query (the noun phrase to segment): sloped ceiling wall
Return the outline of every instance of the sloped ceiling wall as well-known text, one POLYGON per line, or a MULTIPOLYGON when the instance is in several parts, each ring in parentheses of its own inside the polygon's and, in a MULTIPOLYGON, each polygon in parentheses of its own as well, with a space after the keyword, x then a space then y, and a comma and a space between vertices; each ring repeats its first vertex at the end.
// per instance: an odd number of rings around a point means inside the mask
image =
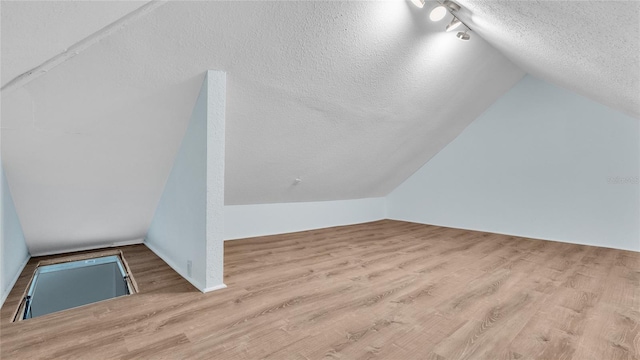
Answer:
MULTIPOLYGON (((33 253, 144 237, 184 131, 206 69, 226 70, 228 77, 227 111, 226 204, 242 204, 363 198, 386 195, 462 131, 465 127, 525 74, 507 58, 534 74, 628 113, 636 112, 638 75, 626 67, 637 65, 637 11, 617 4, 608 9, 615 15, 596 17, 607 2, 461 2, 471 10, 459 15, 473 26, 472 40, 464 44, 442 30, 445 24, 428 21, 428 6, 421 11, 404 1, 384 2, 168 2, 21 87, 2 92, 2 134, 3 162, 30 249, 33 253), (569 19, 569 24, 559 25, 555 10, 569 19), (625 30, 615 30, 620 18, 625 30), (611 46, 623 36, 624 44, 611 46)), ((2 3, 2 84, 90 34, 142 4, 127 2, 48 2, 38 7, 29 2, 2 3)))
POLYGON ((1 45, 2 63, 2 85, 48 60, 65 51, 72 45, 91 35, 98 30, 123 17, 146 3, 145 1, 3 1, 0 7, 2 14, 2 41, 1 45))
POLYGON ((459 0, 466 9, 462 15, 476 32, 526 72, 540 78, 640 119, 640 1, 554 1, 538 0, 516 1, 474 0, 459 0))
MULTIPOLYGON (((226 204, 238 204, 359 198, 385 195, 458 134, 471 121, 524 74, 479 37, 465 44, 441 30, 443 24, 433 24, 406 2, 170 2, 19 88, 2 94, 2 147, 7 176, 31 251, 35 253, 144 237, 179 145, 206 68, 228 72, 227 117, 226 204), (298 186, 291 185, 297 176, 303 180, 298 186)), ((45 21, 46 14, 11 8, 2 17, 17 17, 30 24, 45 21)), ((3 58, 24 56, 13 38, 5 36, 3 20, 3 58)), ((54 33, 30 40, 35 48, 54 33)))

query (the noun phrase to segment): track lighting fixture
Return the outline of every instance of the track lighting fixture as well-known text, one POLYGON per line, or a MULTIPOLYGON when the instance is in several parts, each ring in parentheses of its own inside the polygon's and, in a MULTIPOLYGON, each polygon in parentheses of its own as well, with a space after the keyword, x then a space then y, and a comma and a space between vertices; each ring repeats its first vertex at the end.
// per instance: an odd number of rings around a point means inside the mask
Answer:
POLYGON ((440 5, 436 7, 431 11, 429 16, 430 20, 436 22, 441 20, 445 17, 447 13, 447 9, 444 6, 440 5))
POLYGON ((425 0, 411 0, 411 1, 415 6, 419 8, 423 8, 425 4, 425 0))
POLYGON ((463 32, 458 32, 456 36, 457 36, 457 38, 463 41, 468 41, 470 39, 470 35, 466 32, 468 31, 466 30, 463 32))
POLYGON ((458 4, 450 0, 444 0, 444 2, 442 2, 442 5, 446 7, 448 11, 452 13, 455 12, 459 11, 461 8, 458 4))
POLYGON ((448 32, 449 32, 457 28, 462 24, 461 21, 454 16, 450 23, 447 25, 445 31, 448 32))
MULTIPOLYGON (((458 4, 450 0, 445 0, 442 2, 438 1, 438 5, 431 10, 429 16, 430 20, 436 22, 442 20, 450 13, 453 17, 449 24, 445 27, 445 31, 448 32, 453 31, 463 25, 466 29, 457 33, 456 37, 461 40, 466 41, 470 39, 470 35, 467 33, 472 30, 463 22, 458 18, 457 13, 461 8, 458 4)), ((411 0, 412 3, 419 8, 423 8, 425 4, 425 0, 411 0)))

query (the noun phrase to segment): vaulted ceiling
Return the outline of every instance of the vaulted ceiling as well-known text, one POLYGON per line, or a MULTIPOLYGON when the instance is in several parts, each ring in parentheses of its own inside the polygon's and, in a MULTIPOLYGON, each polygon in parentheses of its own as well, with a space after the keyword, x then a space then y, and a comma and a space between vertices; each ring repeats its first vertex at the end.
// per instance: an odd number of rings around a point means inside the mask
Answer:
POLYGON ((557 1, 537 0, 515 1, 475 0, 460 0, 460 4, 464 6, 469 25, 481 36, 526 72, 640 119, 640 1, 557 1))
POLYGON ((638 18, 637 3, 606 6, 599 2, 562 3, 495 1, 460 1, 467 9, 460 15, 473 29, 471 41, 462 42, 442 31, 445 24, 428 21, 429 1, 422 11, 403 1, 375 2, 57 2, 2 2, 2 158, 10 186, 31 252, 40 252, 144 237, 183 134, 206 69, 227 71, 226 204, 239 204, 346 199, 384 196, 438 152, 527 72, 638 117, 638 18), (597 18, 604 7, 615 14, 597 18), (20 76, 34 67, 37 71, 20 76), (296 177, 303 181, 294 187, 296 177))

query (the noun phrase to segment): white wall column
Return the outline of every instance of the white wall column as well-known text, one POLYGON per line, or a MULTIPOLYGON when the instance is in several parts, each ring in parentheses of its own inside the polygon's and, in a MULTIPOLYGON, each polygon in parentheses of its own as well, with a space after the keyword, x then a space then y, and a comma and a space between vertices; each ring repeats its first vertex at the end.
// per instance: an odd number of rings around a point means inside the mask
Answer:
POLYGON ((225 120, 226 76, 224 72, 216 71, 208 71, 203 82, 200 93, 193 110, 190 122, 168 178, 145 241, 146 245, 182 276, 203 292, 224 288, 223 275, 224 191, 225 131, 225 120))

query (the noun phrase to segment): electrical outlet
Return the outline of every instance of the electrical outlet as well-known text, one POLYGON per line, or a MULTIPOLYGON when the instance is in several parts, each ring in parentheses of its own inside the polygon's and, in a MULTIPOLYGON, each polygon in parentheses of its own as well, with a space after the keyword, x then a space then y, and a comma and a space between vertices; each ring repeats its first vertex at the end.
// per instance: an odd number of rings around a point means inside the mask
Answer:
POLYGON ((192 262, 193 261, 189 260, 187 262, 187 273, 190 278, 192 275, 192 262))

